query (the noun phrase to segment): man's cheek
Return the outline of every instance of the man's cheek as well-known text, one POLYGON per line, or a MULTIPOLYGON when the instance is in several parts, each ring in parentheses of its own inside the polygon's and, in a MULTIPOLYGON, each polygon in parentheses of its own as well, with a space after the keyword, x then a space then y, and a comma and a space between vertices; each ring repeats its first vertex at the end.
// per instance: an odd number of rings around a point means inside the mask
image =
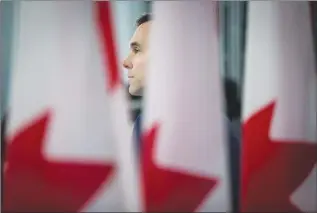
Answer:
POLYGON ((138 66, 136 67, 135 68, 133 74, 135 78, 139 79, 142 78, 143 74, 143 67, 142 66, 138 66))

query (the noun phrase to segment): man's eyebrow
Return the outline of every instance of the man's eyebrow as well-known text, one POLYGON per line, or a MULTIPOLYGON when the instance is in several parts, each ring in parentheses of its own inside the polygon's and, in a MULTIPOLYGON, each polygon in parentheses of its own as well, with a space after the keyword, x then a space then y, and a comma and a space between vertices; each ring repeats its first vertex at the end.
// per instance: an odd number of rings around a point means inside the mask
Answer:
POLYGON ((131 42, 130 45, 131 48, 136 47, 140 47, 140 44, 137 42, 131 42))

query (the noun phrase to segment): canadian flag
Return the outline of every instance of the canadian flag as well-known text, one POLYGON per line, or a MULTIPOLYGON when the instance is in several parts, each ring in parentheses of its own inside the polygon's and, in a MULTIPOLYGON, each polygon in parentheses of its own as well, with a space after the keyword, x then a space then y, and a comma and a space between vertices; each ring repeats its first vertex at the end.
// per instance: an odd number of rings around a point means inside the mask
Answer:
POLYGON ((266 2, 250 2, 249 9, 249 18, 247 36, 246 68, 243 107, 243 160, 241 205, 242 211, 259 212, 317 212, 316 184, 317 132, 316 122, 317 96, 317 82, 313 40, 308 2, 288 2, 268 1, 266 2))
POLYGON ((137 211, 137 203, 136 199, 137 185, 133 183, 133 166, 132 141, 130 142, 130 131, 124 93, 124 86, 120 85, 116 49, 115 38, 109 2, 63 1, 20 2, 16 12, 17 21, 15 45, 12 67, 12 83, 9 109, 8 136, 6 169, 4 177, 4 199, 3 210, 15 212, 68 212, 137 211), (123 178, 125 174, 132 179, 123 178))
POLYGON ((216 2, 208 1, 179 1, 171 2, 156 1, 153 6, 154 21, 151 27, 150 46, 150 52, 151 58, 147 75, 147 85, 145 95, 145 112, 143 124, 143 143, 141 161, 143 197, 143 212, 177 212, 214 211, 225 212, 230 210, 230 202, 228 176, 224 115, 222 104, 222 96, 219 65, 219 42, 217 34, 217 21, 216 2))

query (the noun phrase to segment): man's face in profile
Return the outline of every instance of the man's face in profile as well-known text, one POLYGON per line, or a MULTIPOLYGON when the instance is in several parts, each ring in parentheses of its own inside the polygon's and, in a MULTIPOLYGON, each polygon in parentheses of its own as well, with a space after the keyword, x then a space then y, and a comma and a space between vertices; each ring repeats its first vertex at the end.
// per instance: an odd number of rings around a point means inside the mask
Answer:
POLYGON ((128 70, 129 86, 129 93, 132 95, 138 96, 142 95, 142 91, 144 86, 145 77, 145 73, 147 68, 148 58, 148 45, 149 29, 152 21, 148 21, 138 26, 134 34, 131 39, 130 44, 130 52, 125 60, 124 59, 123 66, 128 70))

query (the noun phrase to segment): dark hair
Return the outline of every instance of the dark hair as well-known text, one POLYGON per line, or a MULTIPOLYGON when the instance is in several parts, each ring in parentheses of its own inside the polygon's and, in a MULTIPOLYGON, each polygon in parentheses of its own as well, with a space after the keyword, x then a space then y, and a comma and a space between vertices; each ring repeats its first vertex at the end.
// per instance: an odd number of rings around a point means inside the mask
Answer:
POLYGON ((147 13, 145 13, 136 20, 136 26, 138 27, 143 24, 147 22, 152 20, 152 18, 151 14, 147 13))

